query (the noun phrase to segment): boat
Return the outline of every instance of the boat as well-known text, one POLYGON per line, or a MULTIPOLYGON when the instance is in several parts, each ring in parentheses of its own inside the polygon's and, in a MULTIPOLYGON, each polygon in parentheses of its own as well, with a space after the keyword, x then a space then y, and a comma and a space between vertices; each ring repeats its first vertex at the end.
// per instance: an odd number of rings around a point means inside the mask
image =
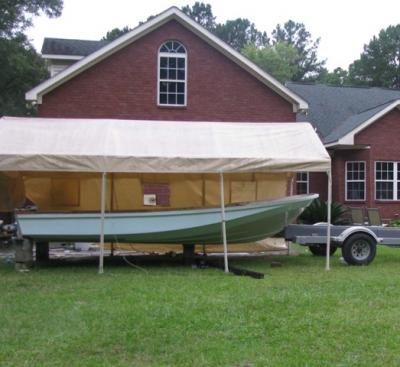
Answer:
MULTIPOLYGON (((165 211, 113 213, 105 213, 104 232, 106 242, 132 243, 181 244, 218 244, 222 243, 221 224, 221 208, 203 208, 196 209, 165 211)), ((259 201, 241 204, 236 204, 225 207, 227 239, 229 243, 244 243, 259 240, 277 234, 288 224, 292 223, 304 209, 319 195, 311 194, 308 195, 297 195, 269 201, 259 201)), ((17 213, 16 216, 19 232, 23 237, 36 241, 98 242, 101 224, 101 217, 99 213, 17 213)))

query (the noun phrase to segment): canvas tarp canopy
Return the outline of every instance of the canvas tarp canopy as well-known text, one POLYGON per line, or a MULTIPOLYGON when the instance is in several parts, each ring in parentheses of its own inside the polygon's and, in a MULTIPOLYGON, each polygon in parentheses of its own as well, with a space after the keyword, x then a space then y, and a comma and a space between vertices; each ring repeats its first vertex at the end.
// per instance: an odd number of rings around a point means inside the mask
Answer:
MULTIPOLYGON (((102 172, 100 241, 101 245, 99 272, 103 271, 104 226, 106 202, 106 173, 130 173, 134 172, 151 173, 220 173, 221 221, 224 247, 225 271, 227 271, 227 256, 224 203, 224 190, 223 173, 244 172, 274 172, 325 171, 329 174, 328 203, 331 196, 331 163, 329 155, 312 127, 309 123, 254 123, 146 121, 95 119, 32 118, 4 117, 0 119, 0 136, 2 140, 0 147, 0 171, 71 172, 102 172)), ((327 254, 329 251, 330 226, 328 226, 328 237, 327 254)), ((329 259, 327 255, 327 269, 329 267, 329 259)), ((330 219, 330 210, 328 210, 328 222, 330 219)))
POLYGON ((199 172, 283 172, 306 171, 328 171, 330 167, 330 157, 310 124, 306 123, 232 123, 115 120, 107 119, 67 119, 2 117, 0 121, 0 134, 2 142, 0 146, 0 171, 64 171, 87 172, 199 172))

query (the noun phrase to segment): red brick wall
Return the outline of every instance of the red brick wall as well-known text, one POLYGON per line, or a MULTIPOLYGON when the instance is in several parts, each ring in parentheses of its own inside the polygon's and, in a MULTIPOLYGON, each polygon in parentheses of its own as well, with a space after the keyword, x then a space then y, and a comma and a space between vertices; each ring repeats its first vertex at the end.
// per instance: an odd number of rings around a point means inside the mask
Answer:
POLYGON ((377 207, 381 209, 382 216, 386 218, 392 218, 400 215, 400 202, 384 202, 375 200, 375 161, 379 160, 396 161, 400 161, 400 109, 394 109, 386 115, 363 131, 356 135, 355 140, 356 144, 371 144, 369 163, 367 167, 367 186, 368 190, 367 192, 368 198, 367 203, 369 207, 377 207))
MULTIPOLYGON (((333 175, 333 200, 341 202, 349 206, 359 206, 380 209, 382 217, 388 219, 394 218, 400 216, 400 201, 397 202, 375 201, 375 161, 379 160, 396 161, 400 161, 400 111, 395 109, 359 133, 355 137, 355 144, 365 145, 369 145, 370 149, 356 150, 339 150, 334 152, 332 167, 333 175), (345 162, 354 160, 366 161, 366 200, 362 202, 352 201, 345 201, 345 162)), ((317 191, 326 195, 326 188, 322 182, 318 183, 313 177, 310 180, 312 185, 317 191)))
POLYGON ((320 195, 320 199, 324 201, 328 200, 327 199, 327 174, 324 172, 314 172, 309 174, 309 192, 312 193, 317 193, 320 195))
POLYGON ((210 46, 204 41, 175 21, 171 21, 92 67, 44 96, 43 102, 39 107, 39 115, 44 117, 143 119, 147 120, 220 121, 267 121, 272 122, 295 121, 295 115, 292 111, 292 105, 276 93, 210 46), (157 54, 159 46, 165 41, 170 39, 180 40, 186 47, 188 54, 188 94, 187 107, 157 107, 157 54))

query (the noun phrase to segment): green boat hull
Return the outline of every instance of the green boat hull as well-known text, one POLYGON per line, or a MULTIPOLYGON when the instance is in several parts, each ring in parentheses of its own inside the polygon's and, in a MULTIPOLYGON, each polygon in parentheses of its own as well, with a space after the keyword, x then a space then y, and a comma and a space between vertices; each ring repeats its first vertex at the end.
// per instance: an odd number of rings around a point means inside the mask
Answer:
MULTIPOLYGON (((221 208, 205 208, 199 209, 134 213, 107 213, 105 217, 105 228, 104 233, 106 242, 132 243, 194 244, 218 244, 222 242, 221 225, 221 208)), ((229 243, 244 243, 259 240, 277 234, 288 224, 292 223, 298 216, 318 195, 299 195, 271 201, 264 201, 226 207, 226 221, 227 239, 229 243)), ((19 230, 23 237, 39 241, 99 242, 100 227, 101 219, 99 214, 87 213, 66 214, 56 213, 49 214, 17 214, 17 219, 19 230)))

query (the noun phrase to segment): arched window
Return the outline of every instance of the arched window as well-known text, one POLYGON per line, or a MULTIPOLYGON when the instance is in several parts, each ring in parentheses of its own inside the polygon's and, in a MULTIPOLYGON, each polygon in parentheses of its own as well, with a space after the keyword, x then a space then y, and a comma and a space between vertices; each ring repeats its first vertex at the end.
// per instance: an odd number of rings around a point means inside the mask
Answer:
POLYGON ((187 92, 187 55, 185 47, 179 42, 170 40, 161 45, 158 54, 158 105, 175 106, 186 106, 187 92))

